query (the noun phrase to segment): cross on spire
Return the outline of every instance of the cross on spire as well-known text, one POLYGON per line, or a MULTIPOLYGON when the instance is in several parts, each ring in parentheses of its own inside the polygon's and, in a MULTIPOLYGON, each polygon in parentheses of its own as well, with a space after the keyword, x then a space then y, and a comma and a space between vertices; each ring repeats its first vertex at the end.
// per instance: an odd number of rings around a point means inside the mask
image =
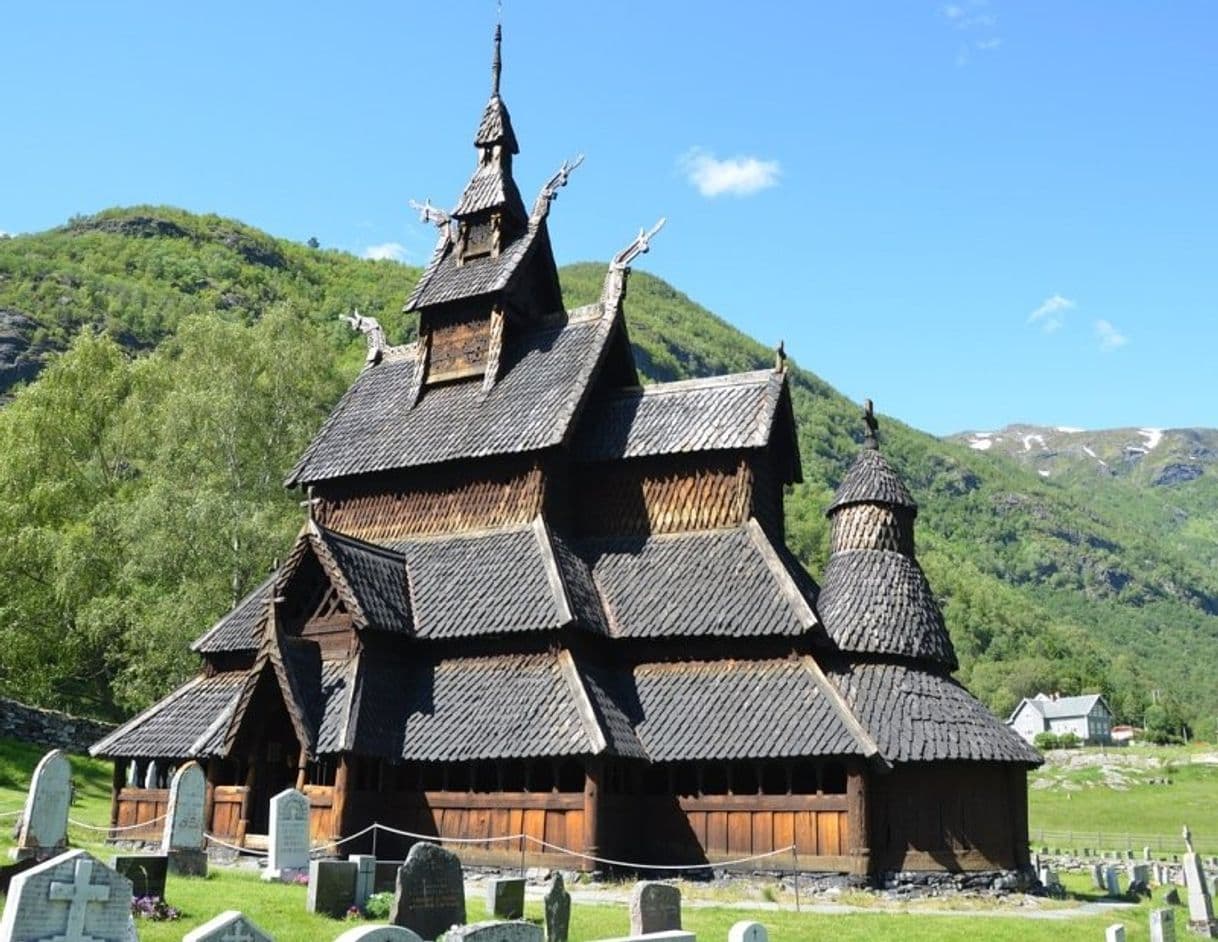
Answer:
POLYGON ((878 449, 878 422, 875 416, 873 402, 869 398, 865 400, 863 419, 867 429, 863 443, 865 448, 878 449))
POLYGON ((94 860, 82 856, 75 861, 74 878, 72 883, 52 882, 49 888, 49 901, 69 902, 68 918, 64 934, 51 937, 47 942, 101 942, 92 936, 84 934, 85 918, 88 904, 94 902, 105 902, 110 899, 111 887, 105 884, 92 885, 91 880, 94 860))

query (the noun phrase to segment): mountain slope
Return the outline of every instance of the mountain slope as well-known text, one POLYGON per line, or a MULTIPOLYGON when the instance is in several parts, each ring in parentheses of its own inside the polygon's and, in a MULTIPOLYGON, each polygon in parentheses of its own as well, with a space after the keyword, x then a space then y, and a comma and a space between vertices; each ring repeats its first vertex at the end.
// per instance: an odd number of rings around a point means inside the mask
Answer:
MULTIPOLYGON (((67 350, 0 411, 0 574, 10 591, 0 599, 0 690, 113 715, 148 701, 193 667, 184 646, 287 549, 299 522, 298 494, 284 492, 278 482, 360 364, 362 345, 336 318, 354 308, 381 319, 395 342, 409 337, 414 321, 399 312, 418 270, 281 241, 234 221, 141 206, 77 220, 50 232, 0 241, 0 377, 33 377, 50 351, 67 350)), ((1144 524, 1162 509, 1130 484, 1116 499, 1096 500, 1092 481, 1042 477, 1010 457, 935 438, 884 419, 882 444, 920 501, 919 550, 961 656, 961 677, 999 713, 1035 689, 1104 690, 1122 716, 1140 720, 1154 689, 1170 695, 1170 707, 1193 720, 1217 714, 1218 579, 1193 544, 1206 545, 1204 532, 1176 536, 1144 524)), ((768 366, 774 354, 659 280, 639 271, 632 277, 626 313, 640 368, 649 379, 662 380, 768 366)), ((806 369, 793 368, 792 379, 805 476, 787 501, 789 544, 815 575, 824 567, 827 533, 823 510, 862 438, 858 408, 806 369)), ((580 263, 560 273, 570 306, 595 298, 604 266, 580 263)))

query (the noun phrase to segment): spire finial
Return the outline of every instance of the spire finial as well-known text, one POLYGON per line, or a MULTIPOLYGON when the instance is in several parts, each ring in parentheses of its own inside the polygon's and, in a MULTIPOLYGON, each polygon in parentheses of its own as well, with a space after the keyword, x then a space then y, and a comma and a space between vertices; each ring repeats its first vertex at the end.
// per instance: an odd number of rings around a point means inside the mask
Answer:
POLYGON ((501 23, 497 22, 495 30, 494 41, 494 48, 492 68, 492 96, 497 97, 499 92, 501 69, 501 23))
POLYGON ((783 373, 786 369, 787 356, 785 350, 785 343, 781 338, 775 350, 775 362, 774 371, 778 373, 783 373))
POLYGON ((873 404, 872 400, 868 398, 865 402, 863 417, 867 430, 863 443, 865 448, 878 449, 878 422, 875 416, 873 404))

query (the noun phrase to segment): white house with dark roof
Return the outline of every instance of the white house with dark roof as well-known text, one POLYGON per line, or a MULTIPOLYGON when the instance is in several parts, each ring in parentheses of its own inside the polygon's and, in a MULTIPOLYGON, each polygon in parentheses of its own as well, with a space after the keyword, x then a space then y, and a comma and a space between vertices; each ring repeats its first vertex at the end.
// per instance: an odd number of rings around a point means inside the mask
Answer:
POLYGON ((1038 693, 1035 697, 1023 699, 1010 716, 1007 722, 1021 737, 1030 743, 1043 731, 1059 735, 1073 733, 1082 743, 1090 745, 1108 744, 1112 742, 1112 712, 1100 694, 1067 697, 1038 693))

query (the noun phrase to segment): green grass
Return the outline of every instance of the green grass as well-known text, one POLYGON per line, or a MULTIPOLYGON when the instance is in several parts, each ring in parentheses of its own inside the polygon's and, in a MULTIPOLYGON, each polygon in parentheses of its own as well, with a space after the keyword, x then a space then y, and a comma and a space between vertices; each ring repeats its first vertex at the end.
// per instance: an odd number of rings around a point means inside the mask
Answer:
MULTIPOLYGON (((1067 769, 1052 761, 1030 776, 1029 821, 1033 846, 1041 845, 1040 832, 1045 832, 1044 845, 1063 848, 1133 849, 1139 853, 1147 844, 1159 852, 1178 854, 1185 850, 1180 834, 1184 823, 1192 828, 1196 849, 1203 854, 1218 854, 1218 832, 1213 823, 1213 810, 1218 800, 1218 765, 1195 762, 1199 755, 1214 755, 1213 747, 1134 747, 1108 751, 1109 773, 1106 777, 1100 768, 1067 769), (1154 767, 1138 768, 1129 763, 1154 762, 1154 767), (1171 784, 1150 783, 1166 778, 1171 784)), ((1080 755, 1095 756, 1099 750, 1079 750, 1080 755)))

